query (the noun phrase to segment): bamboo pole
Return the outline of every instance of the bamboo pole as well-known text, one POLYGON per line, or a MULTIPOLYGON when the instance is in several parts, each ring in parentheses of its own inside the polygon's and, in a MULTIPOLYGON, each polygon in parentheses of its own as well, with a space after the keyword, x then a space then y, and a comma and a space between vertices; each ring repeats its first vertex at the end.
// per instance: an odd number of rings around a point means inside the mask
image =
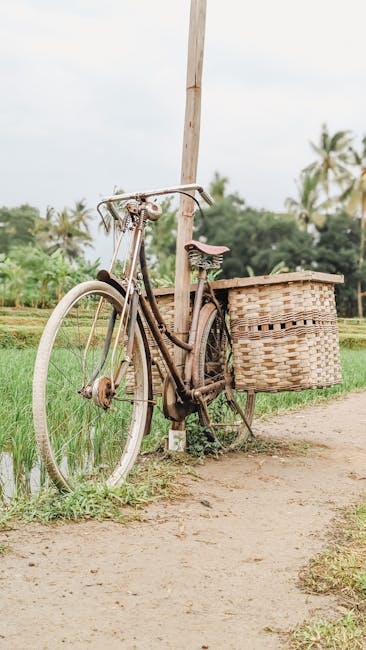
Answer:
MULTIPOLYGON (((364 262, 365 250, 365 239, 366 217, 366 167, 363 167, 361 174, 361 211, 360 234, 360 245, 359 264, 359 268, 361 271, 364 262)), ((362 283, 361 278, 358 282, 357 290, 358 310, 358 315, 359 319, 363 319, 363 297, 365 294, 362 290, 362 283)))
MULTIPOLYGON (((206 0, 191 0, 189 32, 186 91, 186 99, 181 173, 181 184, 196 183, 199 146, 201 106, 201 87, 204 47, 206 8, 206 0)), ((194 201, 188 197, 181 196, 178 222, 176 252, 175 297, 175 333, 187 337, 189 324, 189 299, 190 271, 187 254, 184 248, 185 243, 192 238, 194 209, 194 201)), ((185 449, 185 426, 184 422, 174 425, 170 436, 169 447, 185 449)), ((176 348, 175 355, 175 361, 178 367, 183 368, 185 354, 183 350, 176 348)))

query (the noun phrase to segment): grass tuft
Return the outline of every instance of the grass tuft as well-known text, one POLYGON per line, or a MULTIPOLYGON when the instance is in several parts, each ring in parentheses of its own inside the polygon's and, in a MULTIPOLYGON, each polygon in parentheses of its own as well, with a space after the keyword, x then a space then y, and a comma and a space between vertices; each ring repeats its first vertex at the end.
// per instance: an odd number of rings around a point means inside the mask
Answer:
POLYGON ((350 612, 340 618, 333 621, 321 621, 308 624, 294 631, 290 645, 291 650, 321 650, 325 649, 334 650, 363 650, 366 633, 366 619, 350 612))
POLYGON ((335 521, 332 530, 332 540, 328 548, 311 560, 300 576, 300 583, 306 592, 318 594, 334 594, 346 612, 343 617, 333 621, 323 621, 306 623, 292 632, 290 638, 289 647, 298 650, 304 650, 330 648, 334 650, 353 650, 365 648, 364 643, 366 636, 366 502, 361 504, 347 511, 335 521))
POLYGON ((10 548, 7 544, 1 543, 0 544, 0 556, 3 556, 10 552, 10 548))
POLYGON ((115 488, 109 488, 105 485, 101 485, 82 482, 71 492, 61 493, 54 487, 42 488, 38 494, 31 497, 26 495, 16 497, 3 511, 0 516, 0 526, 6 526, 11 519, 21 519, 27 522, 35 521, 45 524, 55 521, 71 521, 91 519, 106 519, 125 522, 141 518, 140 510, 149 503, 158 499, 175 499, 185 495, 184 483, 178 478, 192 473, 192 467, 182 462, 178 464, 171 459, 164 462, 149 459, 149 462, 143 462, 135 467, 121 487, 115 488))
POLYGON ((331 545, 323 552, 311 560, 301 575, 300 580, 303 587, 308 592, 325 594, 330 593, 337 594, 344 604, 352 603, 357 605, 358 610, 363 609, 366 613, 366 504, 362 504, 345 513, 335 521, 333 528, 333 539, 331 545))
POLYGON ((287 456, 292 456, 305 455, 316 446, 318 446, 307 441, 301 440, 291 440, 273 437, 267 438, 257 436, 253 439, 244 441, 239 448, 240 450, 254 454, 276 455, 287 456))

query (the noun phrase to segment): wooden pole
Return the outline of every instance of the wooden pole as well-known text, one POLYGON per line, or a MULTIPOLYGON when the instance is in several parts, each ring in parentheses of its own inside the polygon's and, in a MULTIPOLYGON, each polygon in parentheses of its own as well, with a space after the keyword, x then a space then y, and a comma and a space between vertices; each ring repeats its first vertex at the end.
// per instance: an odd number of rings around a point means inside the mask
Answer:
MULTIPOLYGON (((206 0, 191 0, 188 51, 186 93, 186 101, 181 172, 181 184, 196 183, 199 145, 201 105, 201 86, 203 62, 206 10, 206 0)), ((181 196, 177 233, 176 254, 175 299, 175 332, 179 335, 186 337, 188 333, 189 319, 189 295, 190 273, 187 254, 184 248, 185 243, 192 238, 194 209, 194 201, 188 197, 181 196)), ((174 424, 172 434, 170 438, 169 447, 184 449, 185 445, 184 423, 174 424)), ((175 358, 176 365, 183 369, 185 352, 176 347, 175 358)))
MULTIPOLYGON (((365 254, 365 246, 366 212, 366 167, 364 167, 361 172, 361 179, 360 183, 361 187, 361 211, 360 234, 360 242, 359 265, 359 269, 361 270, 363 266, 365 254)), ((361 278, 358 282, 357 290, 358 310, 358 315, 359 319, 363 319, 363 298, 364 294, 362 291, 362 283, 361 278)))

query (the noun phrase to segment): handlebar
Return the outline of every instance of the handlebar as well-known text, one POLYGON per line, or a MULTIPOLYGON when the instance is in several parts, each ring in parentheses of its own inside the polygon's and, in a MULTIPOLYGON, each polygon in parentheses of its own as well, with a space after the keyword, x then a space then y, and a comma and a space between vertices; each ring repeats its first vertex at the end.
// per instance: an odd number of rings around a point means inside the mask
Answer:
POLYGON ((166 188, 157 189, 138 192, 131 193, 115 194, 109 197, 104 198, 98 204, 97 208, 103 204, 108 203, 108 204, 116 202, 125 201, 132 199, 138 200, 152 196, 176 193, 188 193, 198 191, 207 204, 211 206, 215 204, 214 200, 208 192, 201 186, 197 184, 186 184, 188 185, 183 185, 166 188))
POLYGON ((186 184, 167 188, 163 188, 132 193, 115 194, 109 197, 102 199, 97 205, 97 209, 108 232, 110 226, 107 223, 101 210, 101 206, 105 205, 110 215, 116 222, 120 221, 120 216, 118 213, 118 209, 112 204, 116 203, 123 202, 133 199, 138 201, 152 196, 156 196, 177 193, 189 194, 198 191, 205 202, 211 206, 215 204, 213 197, 201 186, 197 184, 186 184))

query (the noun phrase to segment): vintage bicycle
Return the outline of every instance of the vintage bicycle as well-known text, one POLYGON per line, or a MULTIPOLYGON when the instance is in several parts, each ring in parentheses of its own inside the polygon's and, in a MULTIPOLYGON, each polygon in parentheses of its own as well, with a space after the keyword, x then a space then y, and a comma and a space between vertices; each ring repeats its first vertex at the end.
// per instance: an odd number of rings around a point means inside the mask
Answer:
POLYGON ((145 254, 145 236, 147 224, 160 218, 162 211, 156 197, 182 193, 192 197, 201 213, 201 204, 194 195, 196 190, 208 205, 213 205, 213 199, 200 185, 192 184, 168 188, 114 195, 104 199, 96 206, 107 230, 113 230, 114 252, 109 269, 99 271, 96 280, 84 282, 76 286, 65 295, 52 313, 41 338, 35 364, 33 387, 33 404, 34 424, 38 450, 50 477, 60 490, 70 490, 80 477, 105 482, 111 487, 121 484, 136 461, 144 435, 149 434, 154 406, 152 367, 155 363, 164 381, 162 404, 164 416, 174 422, 181 422, 190 414, 197 412, 204 435, 216 440, 221 448, 232 446, 244 437, 252 435, 251 425, 254 409, 255 393, 248 393, 245 403, 239 402, 234 392, 234 378, 230 331, 225 300, 217 296, 208 278, 210 270, 220 268, 223 255, 230 250, 225 246, 212 246, 193 239, 186 244, 191 267, 199 276, 193 294, 188 337, 179 336, 168 328, 154 295, 145 254), (185 358, 183 368, 177 366, 167 345, 168 341, 184 350, 185 358), (152 339, 164 363, 158 361, 151 352, 152 339))

